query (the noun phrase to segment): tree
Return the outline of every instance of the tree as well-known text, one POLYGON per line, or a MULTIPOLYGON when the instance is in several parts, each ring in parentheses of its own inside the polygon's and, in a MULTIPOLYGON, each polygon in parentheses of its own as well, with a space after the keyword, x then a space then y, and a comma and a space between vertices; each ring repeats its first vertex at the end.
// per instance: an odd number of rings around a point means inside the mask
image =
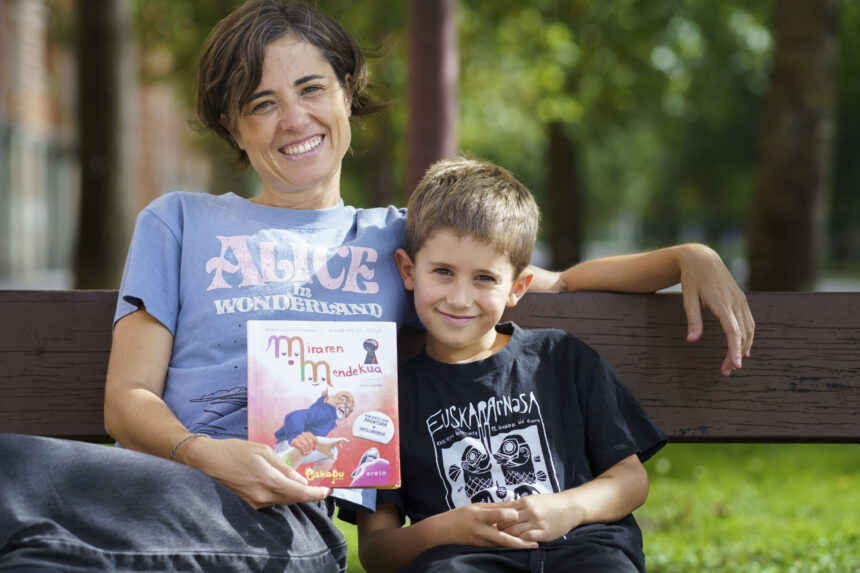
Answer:
POLYGON ((75 271, 75 289, 101 289, 118 287, 124 264, 130 226, 129 187, 134 185, 131 154, 124 144, 124 128, 128 128, 127 104, 132 100, 134 76, 126 75, 135 68, 130 63, 126 40, 129 30, 129 10, 125 0, 98 0, 77 3, 78 50, 77 54, 81 182, 80 218, 75 271))
POLYGON ((784 0, 776 6, 776 56, 770 89, 767 96, 755 201, 751 221, 749 254, 751 270, 749 286, 750 290, 813 290, 823 252, 834 142, 834 119, 835 71, 839 5, 838 0, 784 0))
POLYGON ((457 29, 454 12, 456 4, 455 0, 411 0, 408 18, 408 31, 410 40, 409 89, 409 126, 407 136, 408 161, 407 166, 407 189, 411 191, 415 187, 427 168, 435 161, 455 153, 457 149, 457 98, 458 74, 457 29))

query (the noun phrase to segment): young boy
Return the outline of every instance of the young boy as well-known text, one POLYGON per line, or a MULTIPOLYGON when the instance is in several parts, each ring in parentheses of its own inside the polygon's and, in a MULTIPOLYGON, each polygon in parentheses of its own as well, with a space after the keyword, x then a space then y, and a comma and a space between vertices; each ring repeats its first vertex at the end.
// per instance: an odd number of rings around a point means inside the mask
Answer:
POLYGON ((613 371, 591 348, 562 330, 523 330, 513 323, 497 324, 505 308, 516 305, 533 278, 526 270, 536 238, 539 214, 532 195, 507 171, 489 163, 465 159, 444 160, 431 167, 409 200, 404 248, 395 253, 405 287, 413 292, 416 310, 427 331, 426 346, 420 354, 402 366, 399 375, 402 489, 378 491, 376 513, 358 515, 360 559, 367 570, 466 571, 644 571, 641 533, 631 513, 646 501, 649 480, 642 464, 665 443, 665 436, 644 412, 613 371), (406 515, 412 524, 401 528, 406 515))

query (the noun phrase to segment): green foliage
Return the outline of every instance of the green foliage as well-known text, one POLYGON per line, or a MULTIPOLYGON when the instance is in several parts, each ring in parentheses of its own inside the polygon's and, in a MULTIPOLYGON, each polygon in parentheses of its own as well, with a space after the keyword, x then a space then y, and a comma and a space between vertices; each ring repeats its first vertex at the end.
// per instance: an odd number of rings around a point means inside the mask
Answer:
POLYGON ((749 571, 766 572, 804 571, 843 572, 860 570, 860 556, 856 549, 860 540, 860 522, 856 518, 860 503, 860 445, 775 444, 689 445, 675 444, 667 447, 646 465, 651 479, 651 493, 645 506, 635 513, 643 531, 647 561, 651 573, 749 571))
POLYGON ((721 229, 743 230, 754 181, 755 142, 774 44, 767 27, 773 2, 768 0, 742 3, 719 3, 684 0, 645 3, 619 2, 559 2, 548 0, 536 3, 504 2, 460 2, 460 20, 462 63, 462 147, 500 162, 517 172, 539 196, 564 190, 545 190, 546 124, 562 120, 585 151, 587 206, 591 237, 599 237, 613 218, 623 211, 643 214, 645 221, 643 239, 653 243, 675 242, 682 233, 679 222, 701 229, 706 238, 718 239, 721 229))
POLYGON ((860 189, 860 163, 857 158, 860 147, 860 82, 860 25, 860 1, 846 1, 841 4, 841 27, 838 66, 837 67, 838 82, 836 129, 838 141, 835 160, 834 191, 832 199, 830 244, 832 258, 842 263, 851 262, 860 263, 860 189))
MULTIPOLYGON (((648 247, 685 240, 706 240, 725 254, 741 254, 756 177, 759 131, 775 44, 771 31, 775 0, 709 2, 704 0, 655 0, 650 2, 579 0, 494 0, 459 0, 456 7, 460 58, 460 149, 505 165, 526 182, 546 211, 548 194, 568 191, 546 189, 548 125, 560 120, 582 155, 588 239, 605 238, 613 222, 623 216, 640 223, 634 227, 635 242, 648 247)), ((343 23, 371 51, 389 38, 388 48, 371 61, 371 78, 380 96, 393 103, 388 112, 353 123, 353 156, 344 163, 343 193, 347 202, 362 206, 404 202, 408 46, 406 26, 408 3, 394 1, 317 0, 314 4, 343 23)), ((135 0, 145 80, 174 82, 191 111, 196 57, 208 31, 241 0, 135 0)), ((854 158, 860 145, 860 3, 842 2, 841 13, 838 114, 832 245, 836 259, 859 259, 860 168, 854 158)))

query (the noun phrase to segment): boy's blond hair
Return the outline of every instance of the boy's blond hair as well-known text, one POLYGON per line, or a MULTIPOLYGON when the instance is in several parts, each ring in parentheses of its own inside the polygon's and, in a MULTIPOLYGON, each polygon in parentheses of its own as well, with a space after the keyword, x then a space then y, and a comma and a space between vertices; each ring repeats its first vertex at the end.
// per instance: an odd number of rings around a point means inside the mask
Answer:
POLYGON ((461 157, 439 160, 429 168, 410 197, 405 232, 405 250, 413 260, 416 254, 433 233, 440 230, 449 230, 460 236, 470 236, 493 246, 508 255, 515 269, 515 278, 528 265, 537 236, 540 213, 532 194, 508 170, 489 162, 461 157))

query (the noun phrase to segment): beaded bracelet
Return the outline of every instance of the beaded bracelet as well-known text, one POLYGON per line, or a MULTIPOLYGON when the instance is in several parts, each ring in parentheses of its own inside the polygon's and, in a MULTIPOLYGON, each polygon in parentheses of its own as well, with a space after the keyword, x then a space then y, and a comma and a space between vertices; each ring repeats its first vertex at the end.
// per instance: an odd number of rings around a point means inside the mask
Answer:
POLYGON ((173 461, 174 456, 179 447, 188 440, 199 437, 210 437, 206 434, 198 433, 190 434, 179 441, 174 447, 169 456, 169 460, 173 461))

